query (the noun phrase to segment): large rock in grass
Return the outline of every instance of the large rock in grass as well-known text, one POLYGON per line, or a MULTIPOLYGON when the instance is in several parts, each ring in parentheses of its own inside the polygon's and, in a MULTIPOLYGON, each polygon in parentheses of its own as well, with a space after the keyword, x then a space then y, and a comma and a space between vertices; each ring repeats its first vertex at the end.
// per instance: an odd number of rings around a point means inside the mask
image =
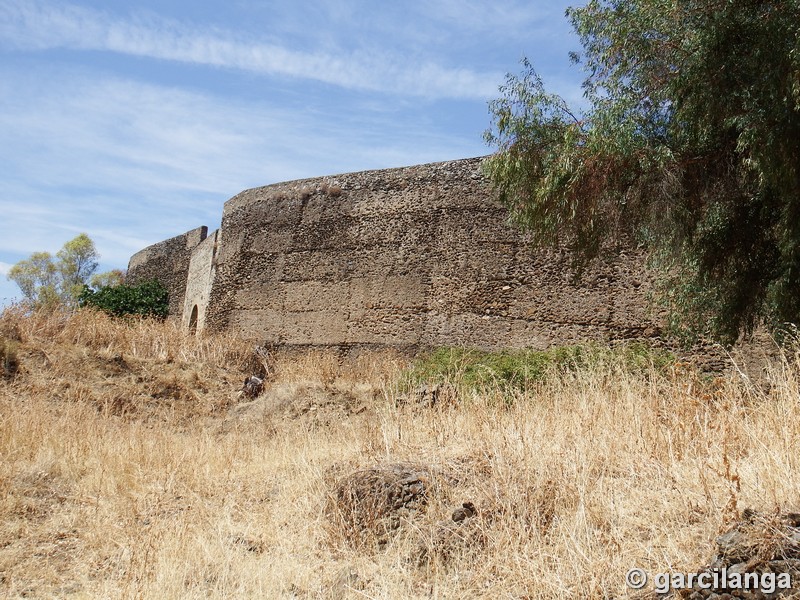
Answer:
POLYGON ((332 532, 356 547, 367 545, 385 546, 392 534, 417 515, 425 512, 430 495, 445 482, 445 478, 429 466, 407 463, 395 463, 375 466, 357 471, 335 482, 326 509, 332 532))

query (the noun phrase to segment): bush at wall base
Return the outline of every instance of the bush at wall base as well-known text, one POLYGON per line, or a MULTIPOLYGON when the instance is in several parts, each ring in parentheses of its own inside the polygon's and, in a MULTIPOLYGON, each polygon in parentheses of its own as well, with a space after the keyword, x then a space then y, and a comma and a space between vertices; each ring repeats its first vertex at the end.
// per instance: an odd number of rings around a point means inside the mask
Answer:
POLYGON ((163 319, 168 316, 168 291, 160 282, 153 280, 134 285, 120 285, 103 287, 96 291, 86 286, 78 299, 80 306, 94 306, 115 316, 132 315, 148 316, 163 319))

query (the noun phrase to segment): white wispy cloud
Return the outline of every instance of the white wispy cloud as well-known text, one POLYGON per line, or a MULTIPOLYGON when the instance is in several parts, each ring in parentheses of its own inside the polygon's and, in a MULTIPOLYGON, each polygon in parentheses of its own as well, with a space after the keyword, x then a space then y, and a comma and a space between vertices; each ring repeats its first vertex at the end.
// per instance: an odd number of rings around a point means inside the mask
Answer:
POLYGON ((0 261, 0 275, 5 276, 7 276, 10 270, 13 265, 10 264, 5 262, 0 261))
POLYGON ((495 94, 499 73, 478 73, 469 68, 445 66, 424 58, 411 61, 405 56, 373 48, 350 50, 300 51, 281 44, 254 39, 241 41, 241 36, 228 31, 195 29, 161 18, 130 17, 122 19, 103 12, 67 4, 58 5, 28 0, 9 0, 0 7, 0 38, 7 46, 28 50, 41 50, 58 48, 107 51, 136 56, 242 70, 262 74, 308 79, 349 89, 392 93, 433 98, 487 98, 495 94))
POLYGON ((560 20, 564 19, 564 12, 557 3, 521 1, 485 2, 485 0, 420 0, 419 10, 437 21, 457 26, 460 32, 482 33, 487 32, 508 37, 529 39, 535 35, 541 35, 547 31, 555 33, 562 29, 560 20))
POLYGON ((56 251, 63 243, 83 231, 90 233, 108 266, 125 266, 130 255, 148 244, 203 224, 218 225, 224 201, 245 188, 297 178, 476 155, 484 149, 479 141, 437 131, 431 123, 391 111, 370 113, 359 106, 327 106, 327 96, 311 106, 288 106, 281 102, 237 100, 208 93, 142 82, 94 71, 42 69, 32 73, 0 67, 0 128, 6 142, 0 146, 0 161, 5 171, 0 183, 0 210, 5 224, 0 249, 8 263, 38 250, 56 251))

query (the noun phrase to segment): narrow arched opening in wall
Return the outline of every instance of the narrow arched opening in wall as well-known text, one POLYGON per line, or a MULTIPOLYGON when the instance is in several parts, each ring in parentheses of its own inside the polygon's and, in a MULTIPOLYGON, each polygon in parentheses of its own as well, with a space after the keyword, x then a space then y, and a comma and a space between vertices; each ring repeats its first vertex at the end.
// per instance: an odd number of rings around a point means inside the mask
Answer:
POLYGON ((190 316, 189 325, 189 330, 190 334, 195 335, 197 331, 198 311, 198 306, 194 305, 190 316))

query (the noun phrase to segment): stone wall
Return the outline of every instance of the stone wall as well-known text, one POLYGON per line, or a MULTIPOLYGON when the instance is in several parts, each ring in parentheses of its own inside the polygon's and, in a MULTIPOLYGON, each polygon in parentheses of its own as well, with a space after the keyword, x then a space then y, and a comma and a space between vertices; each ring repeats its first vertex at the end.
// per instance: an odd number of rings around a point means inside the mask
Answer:
POLYGON ((243 192, 225 203, 216 271, 205 322, 211 329, 232 329, 259 342, 305 346, 390 346, 413 349, 429 346, 466 345, 486 348, 537 347, 594 339, 601 340, 656 336, 659 330, 647 310, 646 292, 650 285, 638 251, 623 251, 575 279, 568 252, 535 250, 520 231, 508 225, 506 211, 499 205, 480 171, 480 159, 466 160, 281 183, 243 192))
POLYGON ((137 253, 130 259, 126 279, 129 284, 135 284, 154 279, 160 281, 167 289, 169 293, 169 310, 171 318, 182 318, 190 262, 192 251, 207 237, 207 227, 202 226, 170 239, 151 245, 137 253))
POLYGON ((220 231, 216 230, 196 246, 191 255, 188 270, 188 280, 186 284, 186 289, 182 317, 182 322, 191 329, 200 330, 204 329, 207 309, 216 270, 216 257, 221 239, 220 231))

